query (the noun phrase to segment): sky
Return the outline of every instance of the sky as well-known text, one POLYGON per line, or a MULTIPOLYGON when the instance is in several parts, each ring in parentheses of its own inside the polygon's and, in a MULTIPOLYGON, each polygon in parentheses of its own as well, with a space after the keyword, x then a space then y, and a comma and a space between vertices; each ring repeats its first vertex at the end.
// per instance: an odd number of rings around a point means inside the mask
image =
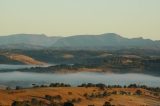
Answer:
POLYGON ((0 35, 7 35, 21 33, 44 34, 51 36, 68 36, 73 35, 92 34, 115 33, 119 34, 125 37, 131 38, 140 37, 148 38, 156 40, 160 40, 160 0, 0 0, 0 35))

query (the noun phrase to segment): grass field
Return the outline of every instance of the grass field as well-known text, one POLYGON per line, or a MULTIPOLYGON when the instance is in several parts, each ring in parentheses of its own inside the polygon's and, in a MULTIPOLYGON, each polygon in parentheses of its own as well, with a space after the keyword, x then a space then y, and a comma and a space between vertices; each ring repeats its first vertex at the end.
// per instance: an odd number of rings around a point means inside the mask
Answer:
POLYGON ((91 87, 87 88, 83 87, 54 87, 56 88, 49 87, 46 87, 42 88, 35 88, 16 90, 0 90, 0 106, 10 106, 11 104, 14 100, 19 101, 30 100, 33 98, 37 98, 35 99, 40 100, 48 104, 50 101, 45 98, 45 94, 46 95, 54 96, 59 95, 63 98, 59 101, 64 102, 66 101, 80 99, 80 100, 81 101, 72 103, 76 106, 86 106, 90 105, 99 106, 103 106, 103 104, 107 101, 116 106, 160 106, 160 97, 152 95, 154 93, 147 90, 135 88, 108 88, 102 89, 95 87, 91 87), (89 95, 93 94, 96 95, 98 94, 99 95, 103 93, 104 92, 108 92, 106 93, 110 95, 104 96, 84 96, 85 94, 89 95), (134 93, 138 90, 139 90, 143 91, 141 95, 137 95, 134 93), (123 94, 119 92, 121 92, 125 91, 123 92, 129 92, 129 94, 123 94), (112 93, 116 91, 118 93, 114 94, 116 93, 112 93))

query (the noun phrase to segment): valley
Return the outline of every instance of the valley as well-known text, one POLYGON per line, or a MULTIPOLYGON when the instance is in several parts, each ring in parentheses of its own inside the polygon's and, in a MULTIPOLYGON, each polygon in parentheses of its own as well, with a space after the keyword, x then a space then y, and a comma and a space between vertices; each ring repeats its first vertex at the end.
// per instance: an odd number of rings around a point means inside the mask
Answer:
POLYGON ((160 102, 160 89, 159 91, 160 83, 160 56, 159 41, 155 41, 141 38, 135 38, 129 39, 113 33, 106 33, 108 34, 94 35, 82 35, 66 37, 47 37, 46 35, 28 34, 18 34, 11 36, 4 36, 0 37, 0 106, 159 106, 160 102))

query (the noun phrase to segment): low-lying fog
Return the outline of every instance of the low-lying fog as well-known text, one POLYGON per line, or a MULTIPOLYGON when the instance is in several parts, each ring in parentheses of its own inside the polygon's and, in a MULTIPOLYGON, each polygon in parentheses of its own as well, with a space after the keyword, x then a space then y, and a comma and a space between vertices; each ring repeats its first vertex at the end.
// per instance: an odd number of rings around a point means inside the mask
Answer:
POLYGON ((142 74, 108 74, 85 72, 65 74, 61 74, 41 73, 23 72, 2 72, 4 73, 0 73, 0 85, 13 87, 17 86, 30 87, 33 85, 31 84, 46 84, 59 82, 57 83, 63 83, 70 84, 74 86, 84 83, 103 83, 107 85, 113 85, 117 84, 122 85, 127 85, 133 83, 155 87, 160 87, 160 77, 151 76, 142 74))

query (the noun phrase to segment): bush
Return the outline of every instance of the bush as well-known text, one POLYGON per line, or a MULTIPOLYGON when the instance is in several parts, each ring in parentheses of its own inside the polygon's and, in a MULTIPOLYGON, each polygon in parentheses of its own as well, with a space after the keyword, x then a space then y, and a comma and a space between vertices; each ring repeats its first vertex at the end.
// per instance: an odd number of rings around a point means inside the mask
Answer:
POLYGON ((49 100, 50 102, 52 100, 52 96, 48 95, 45 95, 45 99, 49 100))
POLYGON ((74 106, 74 104, 70 102, 65 102, 63 106, 74 106))
POLYGON ((38 104, 39 101, 35 98, 32 98, 31 100, 31 104, 35 105, 38 104))
POLYGON ((105 102, 103 106, 112 106, 110 102, 106 101, 108 102, 105 102))
POLYGON ((19 101, 15 101, 10 105, 13 106, 30 106, 28 103, 28 101, 21 101, 23 102, 19 101))
POLYGON ((142 95, 142 91, 141 90, 137 90, 135 93, 138 95, 142 95))
POLYGON ((6 87, 6 90, 11 90, 11 88, 10 87, 6 87))
POLYGON ((15 89, 18 90, 22 89, 22 87, 18 86, 17 85, 15 89))

